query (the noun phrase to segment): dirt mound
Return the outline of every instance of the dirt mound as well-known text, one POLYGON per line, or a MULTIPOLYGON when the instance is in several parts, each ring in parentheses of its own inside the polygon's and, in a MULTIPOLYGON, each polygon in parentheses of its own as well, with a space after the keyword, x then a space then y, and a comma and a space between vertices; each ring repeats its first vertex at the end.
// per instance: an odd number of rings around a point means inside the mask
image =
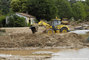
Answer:
POLYGON ((58 45, 56 46, 65 46, 78 47, 82 47, 84 42, 83 38, 79 35, 74 33, 69 33, 71 34, 67 34, 63 36, 62 35, 60 40, 59 38, 59 40, 56 44, 58 45))
POLYGON ((10 47, 8 48, 15 47, 57 47, 62 46, 60 47, 65 46, 66 46, 69 47, 67 46, 72 47, 83 47, 85 42, 85 40, 79 35, 74 33, 60 34, 50 35, 50 36, 46 34, 35 34, 35 35, 27 33, 20 33, 16 34, 12 34, 7 36, 0 36, 0 47, 8 47, 6 48, 10 47))

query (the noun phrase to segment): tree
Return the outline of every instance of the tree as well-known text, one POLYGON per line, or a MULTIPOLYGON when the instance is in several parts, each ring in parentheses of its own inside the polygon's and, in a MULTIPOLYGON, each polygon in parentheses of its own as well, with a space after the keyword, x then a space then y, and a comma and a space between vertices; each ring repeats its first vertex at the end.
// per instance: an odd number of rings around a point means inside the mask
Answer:
POLYGON ((73 4, 72 7, 73 11, 73 15, 76 19, 80 19, 84 20, 85 19, 87 15, 86 14, 85 8, 82 2, 77 2, 73 4))
POLYGON ((38 20, 43 19, 45 19, 49 20, 56 17, 57 13, 57 9, 56 6, 55 6, 53 1, 47 0, 12 0, 11 3, 11 7, 13 11, 18 12, 27 12, 32 15, 37 17, 38 20))
POLYGON ((2 15, 2 11, 0 9, 0 17, 2 15))
POLYGON ((84 5, 86 12, 87 15, 86 20, 88 20, 89 22, 89 0, 85 0, 87 1, 84 3, 84 5))
POLYGON ((10 0, 0 0, 0 8, 1 14, 7 14, 9 12, 10 4, 10 0))
POLYGON ((62 18, 66 18, 64 17, 68 18, 71 18, 72 16, 72 11, 71 4, 67 1, 69 0, 56 0, 55 2, 56 6, 58 9, 58 15, 62 18))
POLYGON ((57 13, 57 9, 56 6, 55 6, 53 1, 51 0, 52 1, 48 0, 30 0, 29 10, 29 14, 31 14, 37 17, 38 20, 42 19, 46 19, 49 20, 56 17, 57 13))
POLYGON ((6 16, 2 15, 1 17, 0 15, 0 27, 5 27, 5 22, 6 16))
POLYGON ((29 6, 28 7, 28 3, 29 5, 28 0, 12 0, 10 5, 11 5, 12 10, 15 12, 26 12, 29 6))
POLYGON ((89 7, 89 0, 86 0, 86 3, 89 7))
POLYGON ((11 15, 8 19, 9 23, 7 24, 9 28, 10 27, 25 27, 26 25, 25 18, 17 16, 18 15, 11 15))

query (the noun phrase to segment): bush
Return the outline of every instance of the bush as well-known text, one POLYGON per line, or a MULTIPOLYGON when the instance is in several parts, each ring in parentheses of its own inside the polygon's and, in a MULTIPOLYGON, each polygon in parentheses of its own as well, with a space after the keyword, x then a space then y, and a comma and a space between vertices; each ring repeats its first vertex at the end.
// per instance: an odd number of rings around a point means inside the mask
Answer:
POLYGON ((32 25, 30 24, 29 22, 27 25, 28 27, 32 25))
POLYGON ((14 14, 12 15, 8 18, 8 25, 7 23, 8 27, 23 27, 27 26, 25 20, 25 18, 17 16, 17 15, 14 14))
POLYGON ((0 16, 0 27, 5 27, 5 26, 6 22, 5 24, 6 16, 2 15, 4 16, 0 16))
POLYGON ((6 30, 4 29, 0 29, 0 32, 6 32, 6 30))
POLYGON ((72 5, 73 15, 76 20, 81 19, 83 21, 87 16, 85 8, 83 3, 81 2, 77 2, 73 4, 72 5))

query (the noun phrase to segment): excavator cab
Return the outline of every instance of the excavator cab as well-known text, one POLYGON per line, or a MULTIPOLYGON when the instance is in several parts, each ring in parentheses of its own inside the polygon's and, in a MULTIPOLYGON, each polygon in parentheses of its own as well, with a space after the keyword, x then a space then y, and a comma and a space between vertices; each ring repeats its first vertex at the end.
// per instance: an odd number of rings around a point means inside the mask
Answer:
POLYGON ((52 31, 53 29, 54 32, 52 33, 56 32, 54 33, 59 33, 59 29, 56 27, 59 25, 61 25, 61 23, 60 19, 53 19, 51 22, 50 26, 52 27, 51 30, 52 31))
POLYGON ((52 21, 52 25, 50 26, 54 26, 61 25, 61 21, 56 19, 52 21))
POLYGON ((51 25, 49 25, 53 27, 48 30, 48 34, 57 33, 65 33, 69 31, 69 30, 68 26, 62 24, 61 20, 59 19, 54 19, 51 21, 51 25))

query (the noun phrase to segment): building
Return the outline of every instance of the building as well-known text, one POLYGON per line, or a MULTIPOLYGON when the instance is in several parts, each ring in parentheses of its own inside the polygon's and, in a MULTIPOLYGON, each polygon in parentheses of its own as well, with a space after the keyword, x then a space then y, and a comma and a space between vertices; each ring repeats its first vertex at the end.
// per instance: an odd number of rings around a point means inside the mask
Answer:
POLYGON ((26 19, 26 23, 29 24, 29 23, 32 24, 35 22, 36 18, 34 16, 24 13, 16 13, 17 16, 24 17, 26 19))
MULTIPOLYGON (((29 24, 33 24, 35 22, 36 18, 34 16, 24 13, 16 13, 16 15, 20 17, 24 17, 26 19, 26 23, 29 24)), ((6 24, 8 24, 8 15, 6 19, 6 24)))

